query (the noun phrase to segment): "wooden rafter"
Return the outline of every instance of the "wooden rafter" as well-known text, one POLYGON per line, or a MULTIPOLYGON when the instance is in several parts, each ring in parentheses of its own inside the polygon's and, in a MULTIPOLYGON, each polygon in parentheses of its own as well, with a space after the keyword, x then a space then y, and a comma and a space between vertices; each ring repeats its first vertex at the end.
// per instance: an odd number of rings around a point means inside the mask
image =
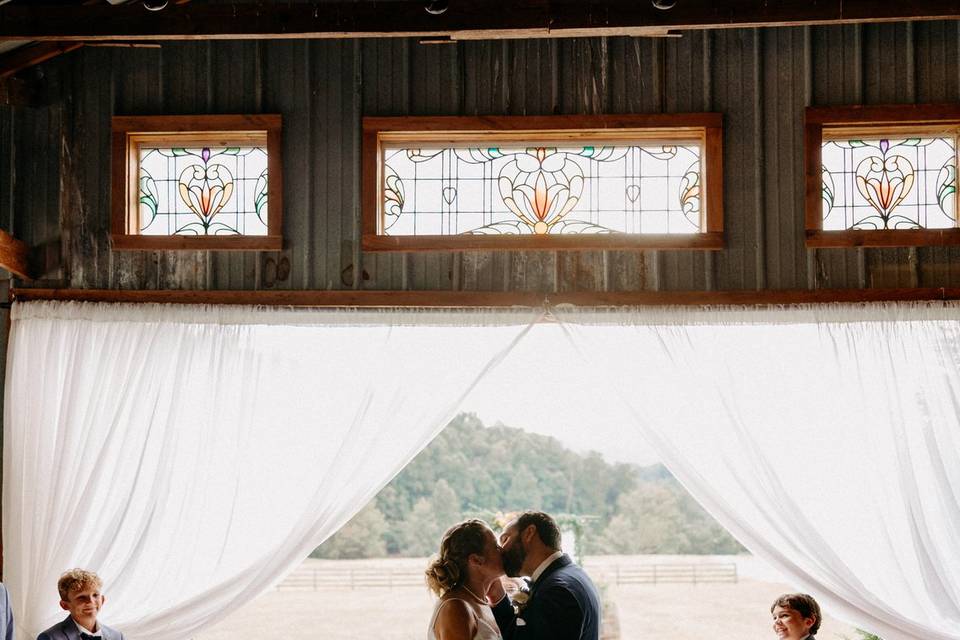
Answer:
MULTIPOLYGON (((5 79, 28 67, 38 64, 60 55, 82 47, 83 42, 42 42, 20 47, 0 56, 0 80, 5 79)), ((4 18, 0 17, 0 25, 4 18)), ((2 16, 2 9, 0 9, 0 16, 2 16)))
POLYGON ((406 36, 447 37, 456 39, 525 38, 595 35, 663 35, 671 30, 852 23, 960 18, 960 4, 953 0, 917 0, 910 2, 878 2, 874 0, 781 0, 773 3, 768 0, 680 0, 672 10, 656 10, 648 0, 530 0, 505 6, 502 0, 450 0, 449 9, 439 16, 426 13, 423 0, 372 1, 368 0, 342 0, 328 3, 291 3, 243 2, 173 5, 160 12, 147 12, 139 2, 116 6, 104 3, 88 6, 70 4, 33 6, 28 3, 10 3, 0 7, 0 39, 57 40, 158 40, 264 38, 328 38, 406 36))
POLYGON ((33 270, 31 264, 31 249, 27 244, 17 239, 5 231, 0 230, 0 267, 23 278, 32 279, 33 270))
POLYGON ((545 293, 533 292, 454 291, 257 290, 226 290, 222 291, 55 289, 18 288, 11 290, 11 299, 22 301, 41 300, 60 300, 102 302, 293 306, 298 307, 430 307, 434 308, 473 307, 540 307, 546 305, 569 304, 581 306, 658 306, 775 305, 820 303, 943 300, 960 300, 960 288, 825 289, 811 290, 657 291, 612 292, 586 291, 545 293))

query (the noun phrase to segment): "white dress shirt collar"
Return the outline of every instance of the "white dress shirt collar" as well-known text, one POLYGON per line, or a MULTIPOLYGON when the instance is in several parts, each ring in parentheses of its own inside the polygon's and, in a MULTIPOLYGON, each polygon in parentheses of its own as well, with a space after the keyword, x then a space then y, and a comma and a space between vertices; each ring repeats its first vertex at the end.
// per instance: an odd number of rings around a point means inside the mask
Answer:
POLYGON ((97 623, 97 630, 93 631, 88 630, 76 621, 71 618, 77 628, 79 633, 97 637, 102 637, 102 630, 101 626, 97 623))
POLYGON ((546 558, 536 569, 531 576, 532 581, 536 582, 543 573, 552 563, 563 555, 563 551, 556 551, 546 558))

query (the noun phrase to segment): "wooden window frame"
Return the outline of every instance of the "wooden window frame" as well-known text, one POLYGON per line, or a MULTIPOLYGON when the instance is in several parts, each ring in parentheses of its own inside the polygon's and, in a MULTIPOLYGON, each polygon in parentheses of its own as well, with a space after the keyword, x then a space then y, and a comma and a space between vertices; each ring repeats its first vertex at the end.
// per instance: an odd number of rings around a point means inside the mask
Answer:
POLYGON ((806 246, 812 248, 886 247, 938 246, 960 245, 960 227, 941 229, 822 230, 823 220, 821 195, 822 187, 822 145, 825 135, 829 138, 845 133, 874 136, 885 131, 929 132, 960 127, 960 104, 924 104, 920 105, 889 105, 867 106, 858 105, 831 107, 808 107, 805 112, 805 212, 806 246))
POLYGON ((723 225, 723 118, 721 113, 574 116, 514 116, 364 117, 363 122, 362 159, 362 249, 369 251, 559 250, 691 249, 696 250, 718 250, 724 248, 723 225), (664 134, 695 133, 702 138, 703 167, 701 177, 704 193, 702 204, 705 210, 705 231, 691 234, 589 234, 545 236, 525 235, 448 235, 388 236, 380 233, 383 150, 381 142, 419 142, 427 140, 450 142, 473 140, 479 135, 504 140, 551 136, 574 139, 584 132, 609 132, 624 129, 626 136, 644 129, 646 134, 664 134))
POLYGON ((114 250, 193 250, 274 251, 283 248, 282 227, 282 149, 281 145, 282 117, 277 114, 252 115, 120 116, 112 117, 112 156, 111 241, 114 250), (161 145, 195 144, 202 142, 220 145, 249 143, 254 136, 261 139, 266 134, 268 173, 268 234, 264 236, 224 236, 140 235, 131 217, 139 215, 138 191, 139 163, 136 144, 144 138, 151 138, 161 145))

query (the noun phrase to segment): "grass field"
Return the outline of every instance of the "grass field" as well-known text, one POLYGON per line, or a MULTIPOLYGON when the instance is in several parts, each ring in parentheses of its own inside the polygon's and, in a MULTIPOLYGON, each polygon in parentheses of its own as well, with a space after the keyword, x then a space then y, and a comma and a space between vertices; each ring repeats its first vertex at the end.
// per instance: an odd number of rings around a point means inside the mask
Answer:
MULTIPOLYGON (((424 587, 366 587, 354 589, 345 586, 321 588, 317 590, 271 590, 198 636, 196 640, 227 640, 250 635, 309 639, 424 640, 434 600, 424 587)), ((740 577, 736 583, 712 584, 679 584, 599 585, 616 610, 621 640, 777 640, 770 626, 769 605, 777 595, 791 590, 752 558, 736 556, 740 577)), ((733 557, 632 556, 589 558, 584 563, 588 571, 619 563, 623 566, 659 562, 730 562, 733 557)), ((307 559, 304 568, 339 569, 354 567, 392 569, 416 569, 426 566, 426 559, 385 559, 354 561, 328 561, 307 559)), ((838 640, 857 637, 852 628, 832 618, 825 611, 825 619, 817 640, 838 640)))

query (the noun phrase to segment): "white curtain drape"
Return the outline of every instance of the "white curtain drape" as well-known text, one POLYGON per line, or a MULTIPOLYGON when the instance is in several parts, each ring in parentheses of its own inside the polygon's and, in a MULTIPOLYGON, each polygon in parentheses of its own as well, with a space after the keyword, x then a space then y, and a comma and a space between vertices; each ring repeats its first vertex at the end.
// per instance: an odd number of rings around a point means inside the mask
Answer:
POLYGON ((19 640, 26 640, 62 618, 55 584, 61 571, 77 566, 96 570, 105 581, 104 621, 137 640, 185 639, 266 590, 351 517, 447 423, 462 397, 503 358, 535 319, 533 311, 390 312, 386 311, 307 311, 151 305, 107 305, 50 302, 14 304, 8 358, 4 428, 3 530, 5 551, 4 580, 13 596, 19 640))
POLYGON ((956 304, 890 304, 744 310, 633 309, 602 312, 559 308, 554 312, 588 369, 581 379, 594 379, 628 405, 635 422, 623 428, 639 428, 692 495, 751 551, 774 566, 796 586, 816 595, 827 609, 890 640, 959 640, 960 636, 960 309, 956 304))
MULTIPOLYGON (((352 515, 441 429, 466 393, 497 366, 536 320, 534 312, 379 312, 31 303, 15 305, 9 350, 4 425, 4 577, 13 597, 20 640, 30 638, 60 618, 54 584, 60 572, 76 565, 95 569, 106 579, 104 621, 124 629, 133 640, 189 637, 267 589, 352 515)), ((843 305, 762 310, 554 310, 563 339, 552 342, 582 384, 596 383, 597 416, 616 398, 632 417, 623 429, 639 429, 682 483, 733 534, 797 585, 819 597, 830 611, 890 639, 960 640, 960 308, 955 304, 843 305)), ((557 325, 541 324, 533 332, 557 331, 557 325)))

